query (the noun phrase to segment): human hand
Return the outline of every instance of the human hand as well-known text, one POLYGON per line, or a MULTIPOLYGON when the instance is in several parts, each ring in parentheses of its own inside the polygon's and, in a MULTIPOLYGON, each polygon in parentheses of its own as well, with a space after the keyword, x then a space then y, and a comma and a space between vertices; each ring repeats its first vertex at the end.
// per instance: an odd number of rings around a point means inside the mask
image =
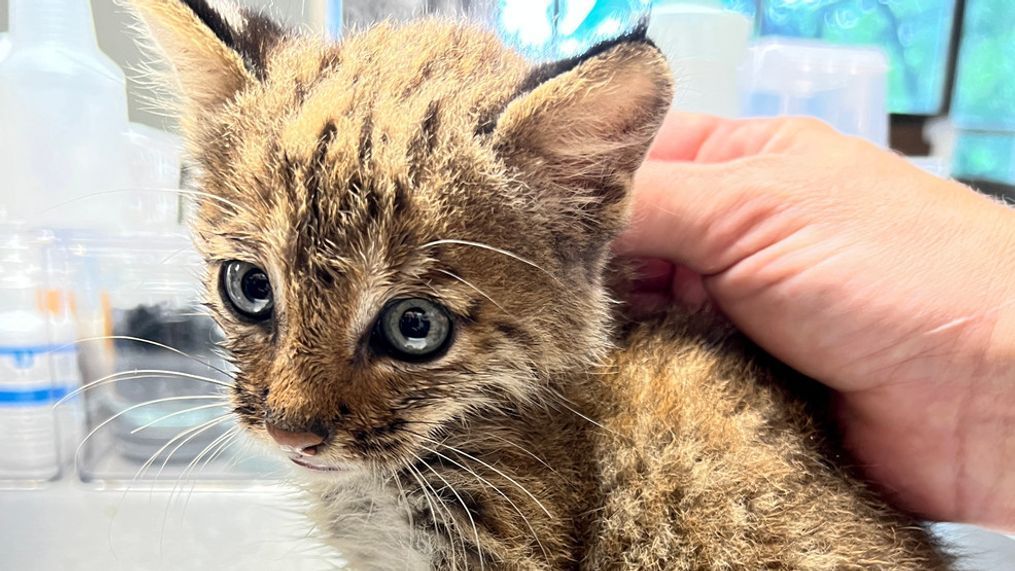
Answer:
POLYGON ((873 478, 908 508, 929 518, 1015 529, 1015 212, 957 183, 940 179, 867 142, 841 135, 819 122, 805 119, 730 120, 672 113, 634 181, 634 219, 615 247, 623 255, 662 259, 668 262, 641 293, 644 300, 674 299, 695 305, 711 301, 745 333, 779 359, 836 390, 845 442, 873 478))

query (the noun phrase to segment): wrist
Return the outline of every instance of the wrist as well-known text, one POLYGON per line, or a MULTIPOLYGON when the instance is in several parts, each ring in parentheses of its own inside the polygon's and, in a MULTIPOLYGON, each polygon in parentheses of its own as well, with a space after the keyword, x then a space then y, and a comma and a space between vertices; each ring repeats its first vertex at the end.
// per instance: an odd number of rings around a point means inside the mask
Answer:
MULTIPOLYGON (((985 364, 1015 378, 1015 210, 994 201, 990 204, 990 213, 985 215, 990 216, 990 234, 983 249, 988 265, 984 283, 993 285, 988 291, 993 290, 991 303, 985 306, 986 316, 993 324, 985 357, 985 364)), ((1015 395, 1015 383, 1012 383, 1012 394, 1015 395)))
POLYGON ((958 431, 964 443, 959 449, 965 451, 965 458, 958 458, 956 489, 960 518, 965 521, 1010 531, 1015 530, 1015 433, 1012 429, 1015 425, 1015 210, 991 199, 983 199, 983 208, 973 220, 982 223, 986 233, 980 252, 971 251, 970 255, 981 258, 982 272, 970 285, 969 295, 981 299, 982 316, 978 319, 982 324, 985 337, 980 358, 965 386, 963 405, 959 408, 958 431))

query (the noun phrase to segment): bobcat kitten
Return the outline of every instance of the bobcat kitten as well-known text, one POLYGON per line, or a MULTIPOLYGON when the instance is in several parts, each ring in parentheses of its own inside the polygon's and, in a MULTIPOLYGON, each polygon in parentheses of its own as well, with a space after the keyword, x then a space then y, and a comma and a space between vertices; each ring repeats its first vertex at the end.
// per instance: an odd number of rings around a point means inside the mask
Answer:
POLYGON ((625 224, 629 184, 671 101, 672 85, 665 60, 640 29, 568 60, 533 67, 486 31, 436 20, 380 25, 333 45, 289 31, 258 14, 229 19, 202 0, 131 0, 151 36, 172 63, 180 94, 181 119, 203 198, 192 229, 208 266, 208 297, 238 369, 232 393, 236 416, 252 434, 275 444, 300 468, 318 528, 355 569, 493 569, 935 569, 948 563, 920 524, 892 508, 851 475, 801 390, 819 393, 806 381, 794 380, 717 320, 676 311, 636 323, 624 323, 611 299, 609 242, 625 224))

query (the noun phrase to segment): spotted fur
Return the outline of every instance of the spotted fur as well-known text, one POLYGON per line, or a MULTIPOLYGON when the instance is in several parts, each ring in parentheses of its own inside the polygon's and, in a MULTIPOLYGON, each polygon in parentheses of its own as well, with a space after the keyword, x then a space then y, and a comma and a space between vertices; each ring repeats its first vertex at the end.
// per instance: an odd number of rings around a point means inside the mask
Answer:
POLYGON ((208 295, 238 369, 233 396, 237 416, 253 435, 263 436, 265 424, 328 435, 314 459, 338 470, 305 475, 314 517, 325 538, 358 568, 617 569, 933 569, 948 563, 918 523, 890 507, 851 474, 829 431, 815 420, 820 391, 788 375, 710 316, 675 313, 624 326, 609 298, 609 243, 625 223, 627 189, 672 97, 666 61, 640 29, 567 62, 534 68, 483 30, 439 21, 379 25, 334 45, 291 33, 251 13, 230 22, 202 0, 131 0, 153 38, 169 57, 181 92, 182 123, 204 197, 192 229, 209 267, 208 295), (453 315, 454 339, 445 355, 424 363, 402 362, 372 350, 371 336, 378 313, 389 300, 406 296, 436 299, 453 315), (275 319, 260 324, 244 320, 224 304, 217 274, 230 259, 263 267, 275 291, 275 319))

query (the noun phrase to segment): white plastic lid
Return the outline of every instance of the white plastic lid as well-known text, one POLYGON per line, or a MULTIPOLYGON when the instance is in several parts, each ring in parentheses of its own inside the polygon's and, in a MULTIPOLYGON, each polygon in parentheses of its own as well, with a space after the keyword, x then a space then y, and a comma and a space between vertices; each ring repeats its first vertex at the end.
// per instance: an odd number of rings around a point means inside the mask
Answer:
POLYGON ((648 33, 666 57, 676 82, 674 109, 728 116, 737 115, 740 106, 737 89, 737 71, 745 56, 751 32, 751 21, 744 15, 705 4, 680 2, 676 3, 653 3, 648 33))
POLYGON ((817 41, 792 38, 772 37, 760 39, 753 43, 749 51, 747 69, 756 72, 750 75, 751 85, 756 88, 781 91, 789 87, 804 95, 817 91, 841 88, 848 85, 855 85, 861 81, 879 80, 890 70, 889 60, 879 48, 860 46, 839 46, 817 41))
POLYGON ((839 46, 817 41, 776 37, 758 40, 750 47, 742 74, 742 88, 745 116, 805 115, 824 120, 844 133, 864 137, 885 147, 888 139, 887 78, 890 63, 880 48, 859 46, 839 46))

